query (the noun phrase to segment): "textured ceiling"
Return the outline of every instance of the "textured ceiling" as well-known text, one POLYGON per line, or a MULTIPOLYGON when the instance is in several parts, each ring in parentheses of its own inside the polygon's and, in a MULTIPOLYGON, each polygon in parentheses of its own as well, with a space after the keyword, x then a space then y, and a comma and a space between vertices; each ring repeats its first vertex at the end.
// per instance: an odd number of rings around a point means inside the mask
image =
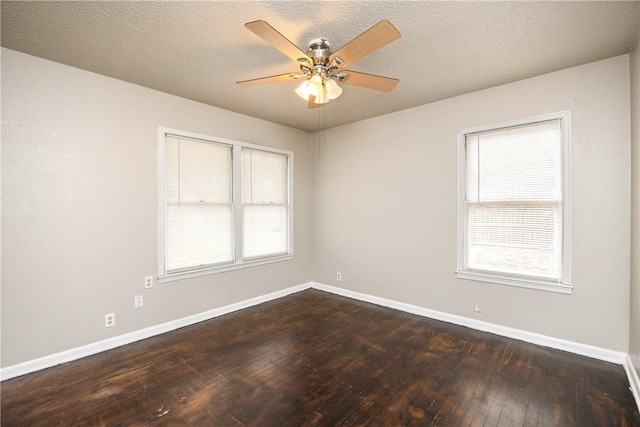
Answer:
POLYGON ((432 102, 454 96, 630 52, 637 41, 640 28, 640 1, 590 2, 457 2, 321 1, 279 2, 216 1, 198 2, 15 2, 1 1, 1 46, 204 103, 308 131, 331 127, 432 102), (304 51, 311 38, 326 37, 335 50, 380 20, 388 18, 402 34, 401 38, 349 66, 352 70, 398 78, 400 82, 390 94, 345 85, 342 96, 322 109, 308 110, 305 103, 294 92, 297 83, 292 81, 245 88, 237 86, 236 81, 298 71, 296 64, 244 27, 244 23, 260 19, 267 21, 304 51))

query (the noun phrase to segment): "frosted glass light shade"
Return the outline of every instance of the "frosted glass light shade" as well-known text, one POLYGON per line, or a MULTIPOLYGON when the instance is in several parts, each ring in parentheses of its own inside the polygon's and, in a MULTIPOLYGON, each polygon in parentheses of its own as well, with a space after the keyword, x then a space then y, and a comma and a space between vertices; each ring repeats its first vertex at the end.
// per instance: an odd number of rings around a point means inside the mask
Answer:
POLYGON ((310 94, 310 89, 309 80, 304 80, 301 85, 295 90, 296 94, 306 101, 308 101, 310 94))
POLYGON ((314 102, 316 104, 323 104, 328 102, 326 96, 326 92, 321 76, 316 73, 309 81, 310 91, 310 95, 313 95, 315 97, 314 102))
POLYGON ((342 90, 333 79, 328 79, 325 84, 326 90, 326 94, 327 96, 330 100, 335 99, 341 95, 342 91, 342 90))

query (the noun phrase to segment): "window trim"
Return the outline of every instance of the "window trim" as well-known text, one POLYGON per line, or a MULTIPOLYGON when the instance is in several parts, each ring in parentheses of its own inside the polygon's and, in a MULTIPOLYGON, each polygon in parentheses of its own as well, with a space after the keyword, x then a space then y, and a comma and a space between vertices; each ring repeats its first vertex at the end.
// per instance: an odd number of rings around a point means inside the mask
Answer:
POLYGON ((294 216, 293 189, 293 173, 294 153, 291 151, 196 133, 167 127, 158 127, 157 160, 157 209, 158 214, 157 229, 157 243, 158 281, 161 283, 202 276, 210 274, 230 271, 289 260, 295 257, 293 235, 294 231, 293 220, 294 216), (167 229, 166 217, 167 211, 164 177, 165 163, 165 139, 167 134, 187 138, 197 139, 218 144, 228 145, 232 147, 232 193, 234 214, 233 243, 234 260, 231 264, 211 265, 199 268, 195 267, 171 272, 166 272, 166 243, 167 229), (241 160, 243 148, 258 150, 280 154, 288 156, 288 186, 287 190, 288 198, 288 253, 275 255, 262 258, 242 259, 242 251, 243 237, 242 226, 243 210, 241 194, 242 177, 241 160))
POLYGON ((568 294, 572 294, 571 275, 571 131, 571 111, 567 110, 558 112, 511 120, 497 123, 457 129, 457 138, 457 257, 456 272, 457 278, 509 286, 568 294), (561 149, 561 199, 560 206, 562 218, 561 261, 561 275, 560 280, 546 280, 541 278, 490 271, 471 270, 466 268, 466 238, 467 224, 465 198, 466 174, 466 135, 469 134, 537 123, 557 119, 561 121, 562 134, 561 149))

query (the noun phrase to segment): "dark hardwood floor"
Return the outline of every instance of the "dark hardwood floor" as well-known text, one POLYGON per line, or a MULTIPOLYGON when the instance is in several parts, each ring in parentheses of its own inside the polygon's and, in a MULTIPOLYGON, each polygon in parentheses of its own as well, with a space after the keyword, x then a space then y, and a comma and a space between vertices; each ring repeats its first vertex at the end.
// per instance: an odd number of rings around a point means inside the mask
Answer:
POLYGON ((3 382, 1 392, 2 426, 278 426, 393 426, 397 425, 452 426, 640 426, 640 417, 622 366, 517 341, 309 289, 293 295, 83 359, 3 382))

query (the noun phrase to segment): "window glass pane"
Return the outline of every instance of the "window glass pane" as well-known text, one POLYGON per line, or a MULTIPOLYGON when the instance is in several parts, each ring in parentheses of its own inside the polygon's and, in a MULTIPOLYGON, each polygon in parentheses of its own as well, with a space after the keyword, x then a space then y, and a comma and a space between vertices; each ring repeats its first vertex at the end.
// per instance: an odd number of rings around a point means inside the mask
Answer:
POLYGON ((551 278, 559 277, 559 236, 560 212, 558 204, 553 202, 546 204, 501 204, 497 203, 476 205, 471 203, 467 207, 468 229, 468 268, 472 269, 551 278))
POLYGON ((233 215, 231 206, 185 205, 169 205, 167 215, 167 267, 168 271, 190 267, 230 262, 232 261, 232 225, 233 215))
POLYGON ((254 204, 288 204, 288 156, 282 154, 244 148, 242 151, 242 166, 243 186, 242 197, 243 203, 254 204))
POLYGON ((284 254, 288 252, 288 210, 286 206, 274 205, 246 205, 244 208, 244 251, 243 258, 250 258, 262 257, 270 255, 284 254))

